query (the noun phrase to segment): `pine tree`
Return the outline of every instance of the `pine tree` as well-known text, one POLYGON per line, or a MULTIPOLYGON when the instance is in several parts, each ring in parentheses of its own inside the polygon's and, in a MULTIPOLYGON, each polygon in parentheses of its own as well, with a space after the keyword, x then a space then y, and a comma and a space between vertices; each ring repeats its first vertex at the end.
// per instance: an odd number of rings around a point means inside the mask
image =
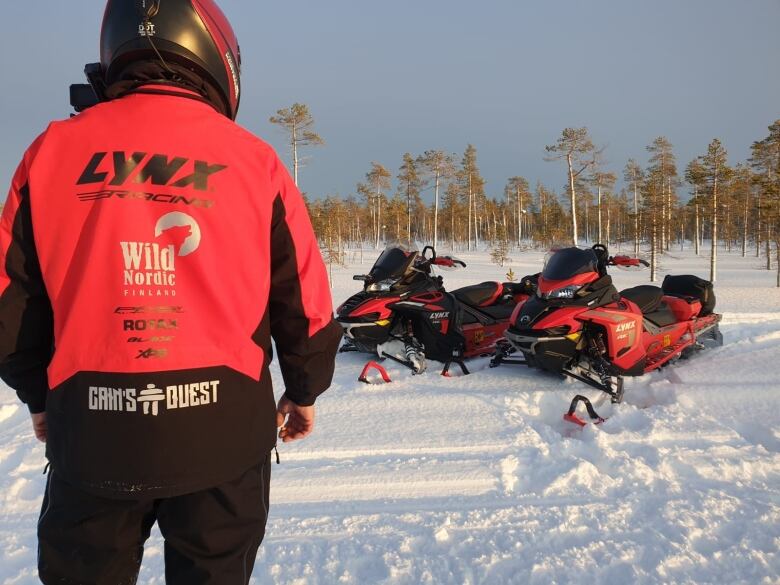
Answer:
POLYGON ((454 176, 455 168, 454 157, 442 150, 429 150, 416 159, 426 179, 432 179, 434 183, 434 206, 433 229, 433 244, 435 250, 438 247, 439 227, 440 190, 441 182, 449 180, 454 176))
POLYGON ((574 246, 578 246, 577 201, 575 180, 596 162, 595 158, 598 152, 593 144, 586 127, 580 128, 565 128, 555 144, 546 146, 545 150, 551 154, 544 159, 548 161, 566 160, 568 171, 568 187, 570 198, 572 230, 572 241, 574 246))
POLYGON ((657 282, 659 246, 660 218, 661 215, 660 210, 662 206, 662 193, 661 188, 662 182, 656 177, 657 171, 649 171, 642 186, 642 197, 644 214, 647 219, 650 245, 650 282, 657 282))
POLYGON ((391 175, 390 171, 378 162, 372 162, 370 171, 366 173, 366 182, 358 184, 358 192, 364 195, 372 205, 372 216, 374 231, 375 246, 378 250, 382 237, 383 226, 382 219, 382 205, 385 198, 385 191, 389 189, 391 185, 390 179, 391 175))
POLYGON ((408 152, 403 155, 403 161, 397 178, 399 182, 398 189, 398 194, 405 198, 406 202, 406 241, 411 245, 413 241, 412 234, 412 213, 413 207, 417 207, 420 202, 420 193, 422 186, 422 181, 417 170, 417 164, 415 158, 408 152))
POLYGON ((322 216, 324 219, 324 232, 321 238, 320 243, 321 253, 324 261, 328 267, 329 282, 331 289, 333 286, 333 265, 340 266, 344 265, 345 252, 343 248, 342 229, 343 205, 338 197, 328 196, 322 203, 322 216))
POLYGON ((711 234, 712 240, 710 264, 710 281, 714 283, 717 277, 717 255, 718 221, 719 189, 723 187, 724 182, 729 178, 731 171, 727 164, 727 152, 718 139, 714 139, 709 145, 707 153, 697 158, 702 167, 703 177, 706 184, 707 194, 711 200, 711 234))
POLYGON ((457 229, 458 223, 456 219, 461 214, 459 201, 462 197, 460 184, 456 182, 451 182, 448 186, 446 190, 444 202, 444 211, 449 217, 450 231, 450 247, 453 252, 456 250, 456 241, 459 235, 457 229))
POLYGON ((505 226, 498 224, 496 238, 490 252, 492 262, 502 267, 503 267, 505 263, 512 260, 508 257, 509 245, 505 226))
POLYGON ((670 141, 665 137, 661 136, 656 138, 647 149, 651 154, 648 172, 652 174, 654 179, 657 183, 656 188, 658 192, 657 211, 660 215, 655 220, 659 238, 658 250, 663 251, 667 249, 670 238, 671 211, 673 196, 673 189, 677 176, 676 160, 673 151, 673 147, 670 141))
POLYGON ((701 219, 701 212, 703 201, 703 196, 705 185, 704 169, 698 160, 694 160, 689 163, 686 168, 685 175, 686 180, 694 189, 689 205, 693 206, 695 222, 694 231, 694 244, 695 254, 699 256, 701 244, 702 239, 701 235, 703 231, 701 219))
POLYGON ((644 179, 644 173, 640 165, 633 159, 629 159, 624 169, 624 180, 633 194, 633 227, 634 253, 637 257, 640 252, 640 226, 639 195, 640 187, 644 179))
POLYGON ((758 191, 758 210, 764 229, 764 239, 766 247, 767 269, 771 269, 771 253, 770 242, 774 240, 777 259, 777 286, 780 287, 780 119, 769 126, 769 135, 762 140, 755 142, 751 148, 752 153, 750 163, 754 170, 754 178, 758 191))
POLYGON ((741 243, 741 251, 742 257, 746 257, 747 253, 749 234, 749 227, 753 195, 753 187, 752 174, 749 167, 739 163, 735 168, 731 183, 731 194, 735 208, 737 209, 736 215, 739 222, 739 227, 741 243))
POLYGON ((477 163, 477 150, 472 144, 468 144, 461 163, 461 167, 457 175, 458 181, 461 187, 460 191, 465 198, 468 208, 468 240, 467 249, 472 250, 472 240, 476 249, 479 241, 477 215, 477 201, 484 196, 484 180, 481 176, 477 163))
POLYGON ((514 200, 516 207, 516 225, 517 241, 518 247, 521 243, 523 238, 523 227, 524 219, 527 213, 526 207, 530 200, 529 183, 523 176, 516 176, 508 179, 505 189, 505 196, 508 202, 514 200))
POLYGON ((605 192, 609 192, 613 189, 617 179, 616 175, 611 172, 603 172, 597 171, 592 174, 591 179, 591 183, 597 188, 597 243, 606 244, 608 239, 603 228, 604 220, 604 212, 603 212, 605 192))
POLYGON ((306 146, 320 146, 324 144, 324 140, 313 130, 314 120, 306 105, 295 102, 291 107, 278 110, 276 116, 270 116, 269 121, 284 128, 289 134, 291 152, 293 160, 294 182, 298 186, 299 167, 302 166, 302 161, 299 157, 299 148, 306 146))

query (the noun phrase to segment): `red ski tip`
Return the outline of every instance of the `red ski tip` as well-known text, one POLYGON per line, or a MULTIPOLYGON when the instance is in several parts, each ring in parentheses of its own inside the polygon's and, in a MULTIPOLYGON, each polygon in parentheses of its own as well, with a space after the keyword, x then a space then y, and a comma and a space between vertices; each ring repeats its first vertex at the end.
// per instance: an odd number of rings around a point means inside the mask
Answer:
POLYGON ((374 361, 368 361, 365 365, 358 379, 361 382, 369 384, 373 384, 375 382, 370 381, 368 377, 369 371, 374 370, 378 371, 384 383, 389 383, 392 381, 388 373, 381 365, 374 361))
MULTIPOLYGON (((587 422, 584 421, 575 414, 571 414, 565 413, 563 417, 565 421, 573 423, 583 427, 587 425, 587 422)), ((599 425, 605 422, 606 419, 599 417, 593 421, 592 421, 594 425, 599 425)))
POLYGON ((567 413, 563 415, 564 420, 578 425, 584 427, 587 423, 581 419, 575 414, 569 414, 567 413))

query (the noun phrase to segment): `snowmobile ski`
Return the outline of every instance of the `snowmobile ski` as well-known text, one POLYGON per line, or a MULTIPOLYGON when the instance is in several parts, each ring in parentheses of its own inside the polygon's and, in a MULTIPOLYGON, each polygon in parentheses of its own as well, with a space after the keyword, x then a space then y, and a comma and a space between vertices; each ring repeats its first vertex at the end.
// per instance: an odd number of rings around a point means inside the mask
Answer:
POLYGON ((572 401, 569 410, 562 418, 567 421, 578 425, 582 427, 586 426, 587 422, 582 420, 576 413, 577 406, 580 402, 584 403, 585 407, 590 418, 596 425, 602 424, 606 419, 602 418, 595 410, 591 402, 587 397, 580 395, 576 395, 572 401))

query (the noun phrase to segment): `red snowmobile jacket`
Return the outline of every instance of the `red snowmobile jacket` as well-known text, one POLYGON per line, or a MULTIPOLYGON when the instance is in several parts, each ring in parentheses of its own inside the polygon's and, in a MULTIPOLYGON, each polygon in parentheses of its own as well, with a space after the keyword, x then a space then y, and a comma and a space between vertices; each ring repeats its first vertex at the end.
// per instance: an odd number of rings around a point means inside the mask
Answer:
POLYGON ((89 491, 109 495, 168 496, 202 489, 234 478, 266 456, 276 443, 275 406, 269 369, 273 336, 288 398, 308 406, 330 385, 341 328, 334 322, 326 272, 302 197, 273 149, 185 90, 148 86, 136 93, 96 106, 68 120, 52 123, 27 151, 15 175, 0 224, 0 374, 34 413, 46 410, 48 427, 47 455, 60 477, 89 491))

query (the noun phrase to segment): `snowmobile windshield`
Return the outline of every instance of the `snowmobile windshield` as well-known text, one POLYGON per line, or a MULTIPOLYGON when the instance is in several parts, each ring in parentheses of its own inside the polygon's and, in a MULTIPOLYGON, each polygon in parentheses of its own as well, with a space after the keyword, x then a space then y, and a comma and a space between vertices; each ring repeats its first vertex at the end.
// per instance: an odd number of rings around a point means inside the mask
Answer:
POLYGON ((392 247, 385 250, 376 261, 369 274, 373 282, 378 282, 392 279, 393 280, 399 279, 404 276, 409 267, 411 266, 418 254, 416 251, 407 251, 399 247, 392 247))
POLYGON ((547 280, 565 280, 577 275, 589 272, 598 272, 598 258, 593 250, 572 247, 559 250, 552 254, 547 261, 541 276, 547 280))

